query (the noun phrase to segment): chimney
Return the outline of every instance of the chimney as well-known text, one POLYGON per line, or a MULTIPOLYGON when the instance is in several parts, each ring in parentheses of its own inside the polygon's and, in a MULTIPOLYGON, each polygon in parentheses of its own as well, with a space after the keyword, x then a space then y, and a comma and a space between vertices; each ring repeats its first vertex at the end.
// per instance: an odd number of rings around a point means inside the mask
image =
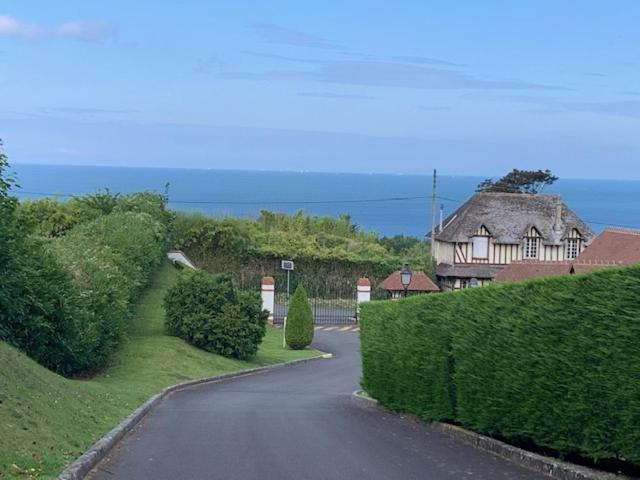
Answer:
POLYGON ((562 201, 560 195, 556 196, 556 209, 555 214, 554 231, 560 233, 562 232, 562 212, 563 206, 562 201))

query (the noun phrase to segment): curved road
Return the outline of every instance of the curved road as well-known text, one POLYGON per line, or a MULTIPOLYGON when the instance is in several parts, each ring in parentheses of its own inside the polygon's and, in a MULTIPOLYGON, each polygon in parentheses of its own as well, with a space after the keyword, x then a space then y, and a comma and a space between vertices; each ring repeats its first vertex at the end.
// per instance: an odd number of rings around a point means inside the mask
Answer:
POLYGON ((351 393, 357 389, 360 372, 359 341, 357 332, 316 332, 315 347, 334 353, 334 359, 317 361, 213 384, 197 386, 171 395, 149 414, 90 475, 93 480, 120 479, 188 480, 221 479, 255 480, 404 479, 529 479, 543 479, 548 477, 527 471, 492 455, 455 441, 423 424, 383 411, 351 397, 351 393))

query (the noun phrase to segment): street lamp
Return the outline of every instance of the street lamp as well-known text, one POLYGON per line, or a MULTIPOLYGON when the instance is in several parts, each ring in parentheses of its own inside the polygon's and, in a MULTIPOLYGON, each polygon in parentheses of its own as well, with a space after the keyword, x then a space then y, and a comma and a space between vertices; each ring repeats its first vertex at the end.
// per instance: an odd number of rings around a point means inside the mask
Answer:
POLYGON ((402 268, 401 272, 400 273, 400 277, 401 283, 404 288, 404 296, 407 297, 407 291, 409 286, 411 282, 412 272, 410 267, 409 264, 405 264, 402 268))

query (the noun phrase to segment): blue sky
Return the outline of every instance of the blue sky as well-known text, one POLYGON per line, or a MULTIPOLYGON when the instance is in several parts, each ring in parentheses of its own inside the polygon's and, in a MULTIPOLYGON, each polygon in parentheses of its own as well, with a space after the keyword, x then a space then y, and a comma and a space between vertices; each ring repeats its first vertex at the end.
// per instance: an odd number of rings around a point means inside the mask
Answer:
POLYGON ((530 2, 495 1, 314 2, 259 2, 43 1, 0 1, 0 135, 12 162, 288 170, 425 173, 436 167, 444 174, 491 176, 514 168, 549 168, 563 177, 640 179, 640 1, 530 2))

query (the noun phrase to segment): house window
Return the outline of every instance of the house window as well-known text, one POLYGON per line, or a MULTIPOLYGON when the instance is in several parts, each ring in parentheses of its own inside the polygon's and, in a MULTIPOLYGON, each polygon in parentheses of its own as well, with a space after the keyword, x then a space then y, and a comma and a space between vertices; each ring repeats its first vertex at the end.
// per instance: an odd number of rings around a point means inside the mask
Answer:
POLYGON ((472 240, 472 254, 473 258, 478 259, 487 259, 489 255, 489 237, 485 236, 474 236, 472 240))
POLYGON ((570 238, 566 240, 565 252, 566 250, 566 259, 574 259, 578 256, 579 252, 580 239, 576 238, 570 238))
POLYGON ((540 242, 539 238, 530 237, 526 237, 524 247, 524 259, 538 259, 539 243, 540 242))

